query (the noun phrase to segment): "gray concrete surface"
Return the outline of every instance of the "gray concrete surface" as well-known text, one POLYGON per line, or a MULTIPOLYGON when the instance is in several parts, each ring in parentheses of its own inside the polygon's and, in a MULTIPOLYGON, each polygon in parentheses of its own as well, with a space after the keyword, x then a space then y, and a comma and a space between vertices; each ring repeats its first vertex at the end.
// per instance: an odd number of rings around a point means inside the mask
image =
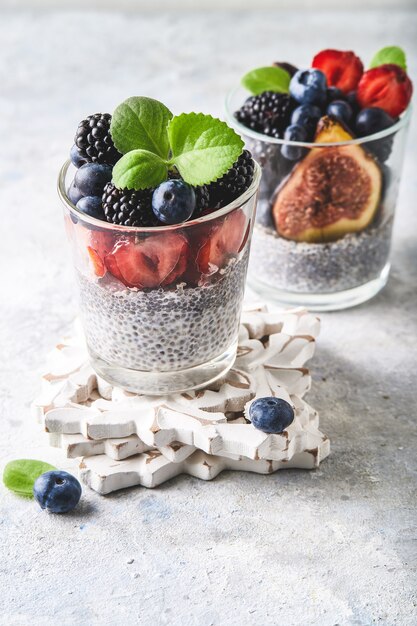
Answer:
MULTIPOLYGON (((21 500, 0 487, 0 624, 24 626, 143 624, 194 626, 243 625, 277 626, 416 625, 416 534, 417 231, 416 124, 409 139, 395 232, 392 275, 386 290, 371 303, 347 312, 323 315, 323 328, 312 369, 315 386, 308 399, 321 411, 322 429, 332 438, 332 455, 317 472, 287 471, 268 477, 226 473, 210 484, 183 476, 152 492, 140 488, 104 498, 86 490, 81 507, 70 516, 54 517, 40 511, 33 502, 21 500)), ((128 95, 145 94, 162 99, 176 112, 193 109, 221 113, 224 93, 246 69, 278 58, 303 63, 325 45, 355 50, 366 60, 382 45, 396 43, 407 48, 411 73, 417 79, 417 13, 316 13, 311 15, 274 12, 188 15, 180 12, 140 15, 80 13, 0 12, 0 183, 2 292, 0 321, 1 365, 0 388, 0 470, 10 458, 35 457, 72 469, 74 464, 46 446, 44 437, 30 419, 29 405, 38 388, 38 373, 45 354, 69 326, 76 312, 70 263, 55 185, 57 170, 67 153, 77 122, 92 111, 109 110, 128 95)))

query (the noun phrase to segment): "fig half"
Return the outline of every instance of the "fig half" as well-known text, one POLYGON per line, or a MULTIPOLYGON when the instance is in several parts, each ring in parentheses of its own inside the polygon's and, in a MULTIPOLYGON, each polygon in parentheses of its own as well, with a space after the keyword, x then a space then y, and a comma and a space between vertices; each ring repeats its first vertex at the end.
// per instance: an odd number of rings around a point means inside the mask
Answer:
MULTIPOLYGON (((272 204, 272 212, 276 229, 279 234, 288 239, 301 242, 324 242, 336 240, 349 233, 362 231, 371 223, 375 216, 380 202, 383 182, 382 172, 375 158, 358 144, 344 146, 333 146, 312 148, 303 160, 294 167, 291 173, 281 184, 275 192, 272 204)), ((329 143, 342 142, 354 139, 350 132, 336 119, 326 116, 319 121, 314 143, 329 143)))

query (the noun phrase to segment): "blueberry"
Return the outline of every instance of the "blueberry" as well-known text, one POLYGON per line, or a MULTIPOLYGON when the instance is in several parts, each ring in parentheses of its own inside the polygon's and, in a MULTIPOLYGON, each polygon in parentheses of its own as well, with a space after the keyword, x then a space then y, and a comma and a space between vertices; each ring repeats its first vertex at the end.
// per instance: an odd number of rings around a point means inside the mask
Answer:
POLYGON ((329 104, 327 108, 327 114, 337 118, 346 124, 350 125, 349 124, 353 116, 353 112, 350 104, 345 101, 341 100, 335 100, 329 104))
POLYGON ((294 411, 292 407, 289 403, 282 399, 274 397, 264 397, 256 400, 250 405, 249 412, 249 416, 252 423, 256 428, 266 433, 281 433, 294 421, 294 411))
MULTIPOLYGON (((395 124, 397 120, 392 117, 383 110, 377 107, 371 107, 361 110, 356 118, 356 132, 359 137, 365 137, 389 128, 395 124)), ((366 144, 366 148, 376 156, 381 163, 387 161, 391 153, 392 149, 394 136, 392 134, 377 140, 371 141, 366 144)))
MULTIPOLYGON (((289 141, 294 141, 301 142, 306 141, 307 134, 304 127, 296 124, 294 124, 287 127, 284 133, 284 140, 289 141)), ((306 148, 300 146, 296 146, 285 144, 281 148, 281 152, 282 156, 288 160, 292 161, 296 161, 300 159, 306 152, 306 148)))
POLYGON ((329 103, 335 100, 342 100, 344 99, 344 95, 342 91, 338 88, 334 86, 332 86, 327 88, 327 102, 329 103))
POLYGON ((70 158, 73 165, 77 168, 78 168, 87 162, 84 157, 81 156, 78 146, 74 144, 71 149, 70 154, 70 158))
POLYGON ((313 68, 314 69, 300 70, 292 77, 289 88, 291 96, 298 102, 301 104, 313 104, 322 105, 326 102, 327 92, 327 83, 325 74, 320 70, 313 68))
POLYGON ((310 105, 306 104, 298 107, 293 111, 291 118, 291 125, 299 125, 305 127, 307 140, 311 139, 314 134, 318 121, 322 115, 320 108, 314 105, 310 105))
POLYGON ((82 491, 79 481, 72 475, 64 471, 53 470, 45 473, 38 477, 34 484, 33 493, 36 500, 42 509, 46 509, 53 513, 65 513, 71 511, 78 503, 80 499, 82 491))
POLYGON ((152 208, 155 215, 160 221, 166 224, 174 224, 183 222, 190 218, 194 211, 196 205, 196 201, 194 189, 182 180, 174 179, 163 182, 154 191, 152 198, 152 208))
POLYGON ((85 196, 78 201, 76 205, 77 209, 89 216, 97 219, 106 220, 103 209, 102 202, 102 198, 98 196, 85 196))
POLYGON ((73 181, 70 186, 67 193, 68 197, 73 204, 76 205, 77 203, 83 196, 82 192, 77 188, 74 181, 73 181))
POLYGON ((396 120, 382 109, 377 107, 364 108, 357 116, 355 124, 356 124, 356 131, 359 137, 364 137, 386 129, 395 124, 396 120))
POLYGON ((112 174, 112 167, 106 164, 92 163, 86 163, 77 170, 74 181, 76 186, 84 196, 101 196, 105 185, 111 180, 112 174))
POLYGON ((359 105, 357 101, 356 95, 356 91, 352 91, 345 95, 343 99, 350 104, 351 107, 354 114, 358 113, 359 109, 359 105))

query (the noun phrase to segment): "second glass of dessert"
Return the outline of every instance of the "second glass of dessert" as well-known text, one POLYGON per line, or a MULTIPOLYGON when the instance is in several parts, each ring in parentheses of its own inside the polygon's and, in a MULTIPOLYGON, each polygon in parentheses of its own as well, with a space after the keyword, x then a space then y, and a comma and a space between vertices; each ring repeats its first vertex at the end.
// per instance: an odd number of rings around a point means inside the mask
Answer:
POLYGON ((117 107, 113 115, 95 114, 80 123, 70 161, 64 165, 59 177, 59 193, 64 206, 66 228, 71 244, 78 283, 82 320, 93 369, 106 380, 134 392, 158 395, 202 387, 221 377, 234 363, 260 172, 239 136, 224 123, 207 115, 191 113, 174 117, 163 104, 149 98, 130 98, 117 107))
POLYGON ((310 68, 299 70, 286 62, 250 71, 242 80, 242 87, 234 90, 227 99, 227 120, 235 127, 262 168, 262 177, 249 271, 249 283, 264 296, 280 303, 307 306, 314 310, 331 310, 359 304, 376 294, 386 284, 390 266, 389 258, 393 223, 410 112, 412 85, 406 71, 405 56, 400 48, 392 47, 380 50, 371 61, 369 69, 365 71, 361 60, 352 51, 324 50, 314 57, 310 68))

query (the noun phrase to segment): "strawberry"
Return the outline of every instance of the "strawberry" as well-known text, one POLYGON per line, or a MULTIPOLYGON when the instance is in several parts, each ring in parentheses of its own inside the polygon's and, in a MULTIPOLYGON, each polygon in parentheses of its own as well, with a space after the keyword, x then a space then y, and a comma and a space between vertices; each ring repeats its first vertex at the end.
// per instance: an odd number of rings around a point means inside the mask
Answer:
POLYGON ((247 230, 245 214, 240 210, 232 213, 216 223, 205 236, 201 237, 198 244, 196 259, 198 270, 203 274, 213 274, 226 263, 229 256, 237 254, 241 251, 247 238, 247 230))
POLYGON ((394 118, 399 116, 407 107, 411 99, 413 89, 411 81, 404 70, 397 65, 393 64, 384 64, 366 71, 363 75, 359 83, 357 91, 357 100, 361 108, 378 107, 382 109, 387 113, 394 118))
POLYGON ((351 51, 342 51, 331 49, 327 49, 320 52, 313 58, 312 67, 319 69, 326 75, 327 81, 329 87, 336 87, 346 94, 355 89, 363 73, 363 65, 360 59, 351 51))
POLYGON ((98 230, 94 229, 92 230, 82 227, 87 237, 87 249, 91 263, 92 263, 94 272, 98 277, 104 276, 107 270, 106 269, 104 260, 106 255, 112 250, 114 243, 114 237, 112 233, 104 230, 98 230))
POLYGON ((129 287, 148 288, 154 288, 171 284, 183 274, 186 268, 189 249, 187 240, 183 235, 175 233, 152 235, 138 241, 133 238, 125 239, 117 242, 112 251, 105 258, 105 264, 109 272, 129 287))
POLYGON ((93 266, 94 272, 98 277, 103 277, 107 271, 104 262, 101 258, 96 250, 89 246, 87 246, 87 250, 91 261, 93 266))

